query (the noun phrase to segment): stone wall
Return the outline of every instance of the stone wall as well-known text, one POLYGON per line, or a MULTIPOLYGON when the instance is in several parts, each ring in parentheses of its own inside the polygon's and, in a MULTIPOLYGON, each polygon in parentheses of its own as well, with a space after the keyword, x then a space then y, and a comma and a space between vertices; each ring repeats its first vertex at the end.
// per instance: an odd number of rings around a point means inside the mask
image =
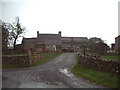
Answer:
POLYGON ((3 55, 2 58, 2 64, 29 64, 29 62, 28 55, 3 55))
POLYGON ((110 72, 114 74, 118 74, 119 72, 120 65, 120 61, 112 60, 101 60, 101 59, 97 57, 87 56, 79 56, 78 54, 78 64, 82 65, 81 66, 93 69, 107 72, 110 72))
POLYGON ((20 55, 2 55, 2 64, 33 64, 40 61, 41 59, 42 61, 42 55, 40 54, 35 53, 37 52, 29 52, 28 54, 20 55))

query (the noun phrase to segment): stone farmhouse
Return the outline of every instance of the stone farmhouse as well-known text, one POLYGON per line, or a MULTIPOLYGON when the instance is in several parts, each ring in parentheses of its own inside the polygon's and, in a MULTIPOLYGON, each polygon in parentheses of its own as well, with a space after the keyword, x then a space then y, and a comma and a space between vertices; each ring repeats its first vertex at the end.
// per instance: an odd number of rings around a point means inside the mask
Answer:
POLYGON ((80 47, 82 42, 88 42, 88 38, 86 37, 61 37, 62 41, 62 50, 65 51, 80 51, 82 49, 80 47))
POLYGON ((80 46, 81 42, 88 42, 88 38, 86 37, 62 37, 61 35, 61 31, 58 32, 58 34, 40 34, 38 30, 37 33, 37 38, 23 38, 22 45, 24 49, 25 50, 27 51, 31 49, 31 47, 33 51, 42 51, 44 48, 44 51, 78 51, 80 50, 80 46))

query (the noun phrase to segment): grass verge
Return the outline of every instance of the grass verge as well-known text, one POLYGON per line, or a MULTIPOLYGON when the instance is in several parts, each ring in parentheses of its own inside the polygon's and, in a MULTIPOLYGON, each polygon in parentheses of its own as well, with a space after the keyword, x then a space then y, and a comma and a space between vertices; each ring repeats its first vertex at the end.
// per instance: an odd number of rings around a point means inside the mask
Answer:
POLYGON ((34 64, 29 65, 32 66, 34 66, 40 64, 47 62, 48 62, 54 59, 63 53, 59 52, 55 53, 57 52, 48 52, 43 54, 42 53, 43 60, 40 61, 34 64))
MULTIPOLYGON (((111 73, 103 72, 91 69, 83 67, 78 64, 74 66, 71 70, 71 72, 79 77, 85 78, 86 79, 90 81, 92 81, 103 86, 105 86, 111 88, 119 88, 119 83, 120 83, 118 75, 115 75, 111 73)), ((78 58, 76 58, 76 59, 78 63, 78 58)))
POLYGON ((120 56, 114 55, 116 56, 112 56, 106 55, 105 56, 101 56, 101 59, 112 60, 120 60, 120 56))
POLYGON ((42 54, 43 60, 40 61, 36 63, 32 64, 28 65, 30 64, 21 64, 13 65, 11 64, 7 65, 9 64, 5 64, 1 66, 0 65, 0 69, 1 67, 4 68, 21 68, 33 66, 47 62, 48 62, 54 59, 58 56, 62 54, 61 52, 56 52, 58 53, 54 52, 50 53, 52 52, 47 52, 42 54))

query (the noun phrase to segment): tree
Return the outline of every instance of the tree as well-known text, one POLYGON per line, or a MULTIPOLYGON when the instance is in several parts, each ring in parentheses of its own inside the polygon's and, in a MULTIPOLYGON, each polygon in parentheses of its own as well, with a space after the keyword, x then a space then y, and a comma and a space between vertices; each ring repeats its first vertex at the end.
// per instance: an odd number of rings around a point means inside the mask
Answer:
POLYGON ((80 45, 80 47, 82 50, 83 55, 85 56, 86 54, 87 49, 89 45, 89 43, 85 41, 82 41, 80 45))
POLYGON ((91 41, 89 42, 95 43, 99 43, 100 42, 104 43, 104 42, 101 38, 93 37, 89 39, 91 41))
POLYGON ((98 43, 96 43, 96 47, 98 55, 99 54, 105 54, 107 51, 109 47, 107 44, 100 42, 98 43))
POLYGON ((108 47, 109 46, 105 43, 104 42, 101 38, 93 37, 89 39, 89 47, 90 51, 94 53, 103 54, 107 51, 108 47))
POLYGON ((104 42, 103 41, 101 38, 93 37, 89 39, 89 48, 91 52, 93 52, 97 51, 96 44, 100 42, 104 42))
POLYGON ((3 52, 7 50, 8 46, 8 44, 9 32, 6 26, 7 26, 6 23, 2 22, 2 26, 1 24, 0 26, 2 29, 2 50, 3 52))
POLYGON ((9 36, 10 41, 13 41, 13 47, 15 50, 15 46, 17 41, 19 37, 23 37, 23 33, 25 32, 25 27, 23 27, 21 26, 19 17, 16 17, 16 21, 14 22, 12 22, 14 23, 9 25, 10 38, 9 36))

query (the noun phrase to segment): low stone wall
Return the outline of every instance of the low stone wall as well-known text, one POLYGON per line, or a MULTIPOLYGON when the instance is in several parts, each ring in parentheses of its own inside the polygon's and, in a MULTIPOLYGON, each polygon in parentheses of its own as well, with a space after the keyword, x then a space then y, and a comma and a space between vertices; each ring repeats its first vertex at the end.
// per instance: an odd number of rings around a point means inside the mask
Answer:
POLYGON ((29 62, 28 55, 3 55, 2 58, 2 64, 29 64, 29 62))
POLYGON ((93 69, 107 72, 110 72, 114 74, 118 74, 119 72, 120 65, 120 61, 110 60, 101 60, 101 59, 97 57, 85 56, 79 56, 78 54, 78 60, 79 58, 78 64, 80 64, 82 66, 93 69))
POLYGON ((28 54, 20 55, 2 55, 2 64, 33 64, 42 60, 42 55, 40 54, 35 53, 37 52, 28 52, 28 54))

